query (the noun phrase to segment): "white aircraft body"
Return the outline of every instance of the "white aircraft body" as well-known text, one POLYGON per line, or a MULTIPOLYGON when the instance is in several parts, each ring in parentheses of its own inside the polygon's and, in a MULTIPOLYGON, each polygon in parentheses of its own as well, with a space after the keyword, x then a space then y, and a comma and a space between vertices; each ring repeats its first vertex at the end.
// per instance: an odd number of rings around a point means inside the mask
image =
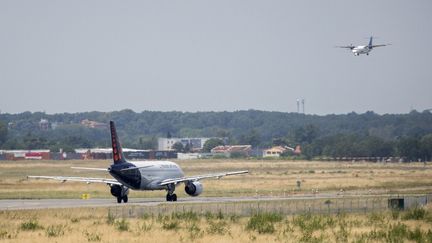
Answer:
POLYGON ((358 46, 353 46, 352 44, 348 46, 338 46, 336 47, 350 49, 352 53, 356 56, 360 56, 358 55, 363 54, 369 55, 369 54, 373 49, 373 48, 386 46, 391 44, 384 44, 374 45, 372 44, 373 40, 373 37, 370 37, 369 43, 368 45, 358 46))
POLYGON ((177 196, 174 192, 177 184, 184 183, 186 193, 191 196, 197 196, 203 192, 203 186, 199 180, 210 178, 220 178, 226 176, 249 173, 247 170, 241 171, 214 173, 202 175, 190 176, 185 176, 179 165, 170 161, 127 161, 123 155, 119 139, 118 139, 114 122, 112 120, 110 123, 113 159, 113 164, 108 168, 99 168, 71 167, 77 169, 91 170, 108 172, 113 178, 66 177, 62 176, 28 176, 28 178, 45 179, 52 179, 64 182, 69 181, 76 181, 90 183, 104 183, 110 186, 110 190, 112 195, 117 198, 117 203, 128 202, 128 197, 129 189, 138 190, 167 190, 166 201, 177 201, 177 196))

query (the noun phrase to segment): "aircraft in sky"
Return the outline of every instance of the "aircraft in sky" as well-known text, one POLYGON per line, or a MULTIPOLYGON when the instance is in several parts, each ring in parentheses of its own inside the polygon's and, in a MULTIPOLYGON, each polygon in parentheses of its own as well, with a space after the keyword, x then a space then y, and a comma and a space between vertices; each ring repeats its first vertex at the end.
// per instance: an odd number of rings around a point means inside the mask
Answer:
POLYGON ((104 183, 110 186, 110 191, 113 196, 117 198, 118 203, 123 202, 127 204, 129 189, 138 190, 167 190, 166 201, 177 201, 177 196, 174 192, 177 185, 184 182, 186 193, 191 196, 197 196, 203 192, 203 186, 199 181, 203 179, 214 178, 218 179, 225 176, 236 175, 248 173, 248 170, 239 171, 214 173, 202 175, 190 176, 185 176, 179 165, 170 161, 127 161, 123 155, 121 145, 117 135, 114 122, 110 120, 110 126, 112 146, 113 164, 107 168, 99 168, 71 167, 75 169, 82 169, 108 172, 114 179, 100 178, 75 177, 53 176, 28 176, 28 178, 45 179, 52 179, 64 182, 69 181, 76 181, 90 183, 104 183))
POLYGON ((373 40, 373 38, 371 35, 368 45, 360 46, 355 46, 351 44, 352 45, 346 46, 336 46, 339 48, 343 48, 350 49, 352 53, 356 56, 360 56, 358 55, 363 54, 369 55, 369 51, 370 53, 373 49, 373 48, 386 46, 392 44, 384 44, 374 45, 372 44, 373 40))

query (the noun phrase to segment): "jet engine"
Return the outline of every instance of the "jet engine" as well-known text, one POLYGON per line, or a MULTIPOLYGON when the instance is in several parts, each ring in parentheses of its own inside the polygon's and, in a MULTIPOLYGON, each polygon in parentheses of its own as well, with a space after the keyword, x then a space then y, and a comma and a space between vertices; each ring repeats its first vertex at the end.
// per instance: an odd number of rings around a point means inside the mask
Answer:
POLYGON ((119 197, 121 198, 128 194, 129 191, 128 188, 123 188, 119 185, 111 185, 110 191, 113 196, 119 198, 119 197))
POLYGON ((193 196, 197 196, 201 194, 203 190, 203 187, 201 183, 197 181, 193 181, 195 182, 188 182, 185 187, 185 191, 188 195, 193 196))

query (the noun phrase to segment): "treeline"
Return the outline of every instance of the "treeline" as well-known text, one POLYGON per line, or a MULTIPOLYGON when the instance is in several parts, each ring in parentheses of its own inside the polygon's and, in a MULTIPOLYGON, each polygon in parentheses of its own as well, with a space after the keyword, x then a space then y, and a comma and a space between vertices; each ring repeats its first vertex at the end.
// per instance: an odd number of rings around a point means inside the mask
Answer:
POLYGON ((109 129, 99 129, 87 128, 79 124, 82 120, 87 119, 108 124, 109 120, 115 121, 124 146, 143 149, 157 148, 157 137, 164 137, 168 134, 174 137, 227 137, 230 144, 250 144, 256 148, 264 148, 281 144, 293 146, 298 144, 302 145, 304 154, 308 158, 319 156, 344 157, 348 156, 361 157, 377 156, 381 157, 400 156, 413 160, 422 159, 431 159, 432 113, 428 111, 420 112, 414 111, 407 114, 391 114, 379 115, 373 112, 368 112, 361 114, 352 113, 340 115, 329 115, 323 116, 294 113, 270 112, 253 110, 229 112, 167 112, 145 111, 138 113, 131 110, 124 110, 112 112, 94 112, 51 114, 26 112, 18 114, 0 114, 0 145, 2 149, 23 149, 46 148, 57 150, 61 148, 68 150, 80 147, 110 147, 109 129), (47 119, 55 129, 41 130, 38 125, 41 119, 47 119))

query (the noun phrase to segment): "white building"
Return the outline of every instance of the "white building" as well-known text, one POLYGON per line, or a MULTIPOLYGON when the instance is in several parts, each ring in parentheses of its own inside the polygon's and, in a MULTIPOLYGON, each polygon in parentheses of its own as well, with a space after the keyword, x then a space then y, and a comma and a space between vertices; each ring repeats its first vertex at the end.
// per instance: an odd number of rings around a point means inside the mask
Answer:
POLYGON ((211 138, 158 138, 158 150, 163 150, 161 151, 168 150, 172 150, 172 147, 175 143, 179 142, 183 144, 185 147, 188 143, 192 150, 200 150, 202 149, 205 142, 211 138))
POLYGON ((172 150, 172 146, 176 143, 179 142, 183 144, 185 147, 188 143, 190 147, 191 145, 191 149, 202 149, 204 144, 209 138, 158 138, 158 150, 172 150))

